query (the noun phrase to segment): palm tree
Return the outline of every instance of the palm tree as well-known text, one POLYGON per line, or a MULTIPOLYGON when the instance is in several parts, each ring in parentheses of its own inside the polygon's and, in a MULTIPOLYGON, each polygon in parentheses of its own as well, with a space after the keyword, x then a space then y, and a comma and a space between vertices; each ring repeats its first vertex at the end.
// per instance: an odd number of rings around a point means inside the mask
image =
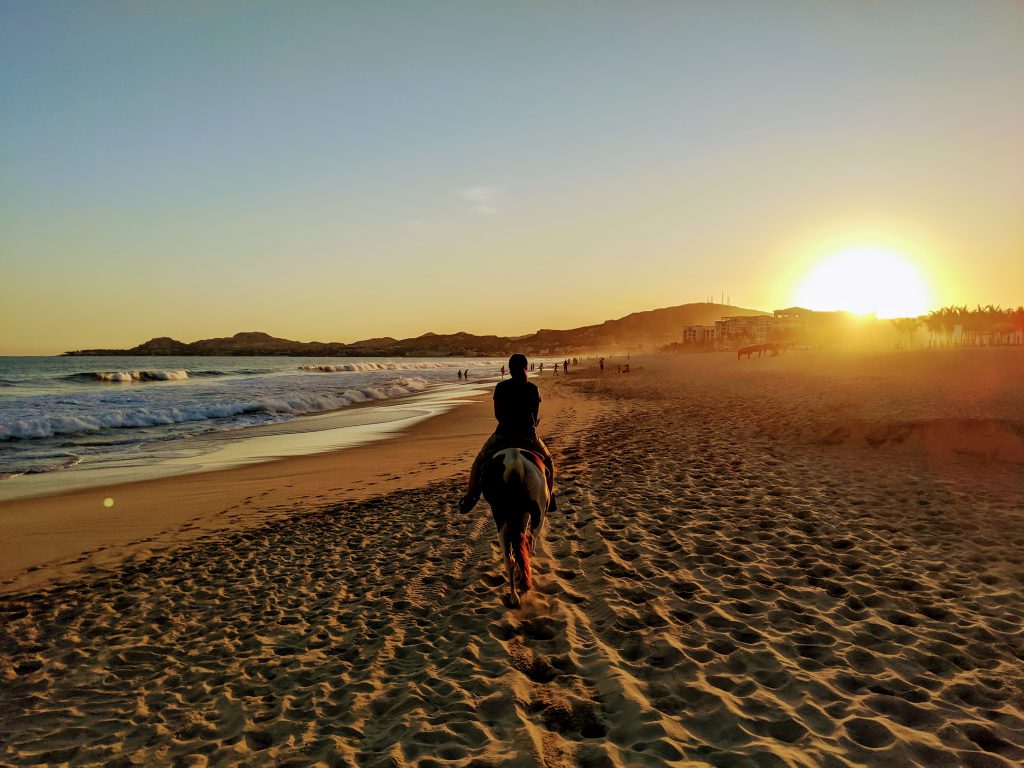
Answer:
POLYGON ((1016 339, 1016 344, 1020 344, 1024 343, 1024 306, 1020 306, 1015 310, 1008 310, 1008 321, 1014 329, 1014 335, 1016 339))
POLYGON ((945 323, 943 312, 946 311, 944 309, 930 311, 923 321, 929 333, 929 347, 933 346, 937 346, 938 342, 935 340, 940 337, 944 331, 945 323))
POLYGON ((957 324, 958 316, 957 308, 953 306, 942 307, 939 311, 941 316, 942 327, 946 342, 947 348, 952 344, 952 340, 955 330, 957 324))
POLYGON ((890 321, 897 333, 900 340, 897 347, 901 349, 906 349, 914 334, 917 329, 921 324, 920 318, 897 318, 890 321))
POLYGON ((997 342, 1000 346, 1008 345, 1010 336, 1015 332, 1015 327, 1010 320, 1011 313, 1012 311, 1008 309, 1004 310, 1001 306, 995 306, 989 305, 987 308, 993 334, 995 335, 997 342))

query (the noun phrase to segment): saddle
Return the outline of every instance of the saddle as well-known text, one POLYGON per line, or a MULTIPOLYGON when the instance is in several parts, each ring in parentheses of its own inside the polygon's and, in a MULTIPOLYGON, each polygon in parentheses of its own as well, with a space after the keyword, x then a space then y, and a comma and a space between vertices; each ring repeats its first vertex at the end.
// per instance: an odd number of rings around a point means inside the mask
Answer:
POLYGON ((553 477, 549 476, 547 466, 542 455, 534 450, 529 448, 512 444, 506 445, 493 452, 490 460, 494 460, 501 452, 510 448, 516 448, 539 469, 548 486, 549 494, 549 503, 548 512, 554 512, 557 508, 557 503, 552 489, 553 477))
POLYGON ((538 453, 530 449, 523 448, 519 448, 520 452, 532 461, 540 470, 543 476, 547 478, 547 468, 544 462, 544 458, 538 453))

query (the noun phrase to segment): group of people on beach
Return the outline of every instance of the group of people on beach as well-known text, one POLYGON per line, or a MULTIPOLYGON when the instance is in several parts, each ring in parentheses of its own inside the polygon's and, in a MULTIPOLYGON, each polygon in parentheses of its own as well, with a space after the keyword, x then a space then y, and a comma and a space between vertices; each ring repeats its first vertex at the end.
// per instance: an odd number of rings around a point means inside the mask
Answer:
MULTIPOLYGON (((558 375, 560 370, 566 374, 570 371, 570 359, 567 358, 562 361, 554 363, 553 370, 554 375, 558 375)), ((529 373, 538 372, 543 374, 545 364, 541 362, 538 369, 536 363, 529 363, 528 367, 529 373)), ((501 378, 504 379, 506 374, 506 366, 502 365, 500 369, 501 378)), ((572 358, 571 363, 574 366, 578 365, 578 358, 572 358)), ((511 376, 511 367, 510 365, 508 371, 511 376)))
MULTIPOLYGON (((554 363, 553 370, 554 375, 558 375, 560 371, 567 375, 571 365, 575 367, 579 364, 578 358, 567 358, 562 361, 554 363)), ((531 373, 538 372, 543 374, 545 365, 542 361, 539 365, 535 363, 528 363, 528 371, 531 373)), ((457 369, 457 376, 459 381, 468 381, 469 375, 469 369, 457 369)), ((502 365, 500 369, 500 375, 503 380, 507 372, 511 377, 512 373, 511 366, 502 365)), ((601 360, 601 369, 603 373, 603 357, 601 360)))

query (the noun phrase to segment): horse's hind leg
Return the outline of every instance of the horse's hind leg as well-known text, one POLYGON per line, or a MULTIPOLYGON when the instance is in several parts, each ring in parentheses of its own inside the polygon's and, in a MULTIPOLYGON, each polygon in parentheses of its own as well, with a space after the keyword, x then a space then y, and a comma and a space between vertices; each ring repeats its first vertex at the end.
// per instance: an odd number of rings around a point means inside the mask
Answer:
POLYGON ((540 527, 532 531, 530 537, 530 541, 529 552, 532 558, 536 554, 536 550, 540 540, 542 528, 540 527))
POLYGON ((509 588, 508 601, 510 607, 516 608, 520 607, 520 600, 517 590, 515 570, 515 563, 512 550, 514 543, 510 540, 508 527, 507 523, 501 526, 499 533, 499 545, 506 568, 509 588))
POLYGON ((542 516, 540 524, 536 528, 532 529, 530 536, 530 547, 529 549, 531 557, 535 555, 537 549, 541 541, 543 535, 546 519, 542 516))
POLYGON ((524 531, 513 535, 513 545, 516 561, 520 571, 521 580, 520 585, 523 591, 529 591, 532 587, 532 577, 530 561, 530 548, 527 533, 524 531))

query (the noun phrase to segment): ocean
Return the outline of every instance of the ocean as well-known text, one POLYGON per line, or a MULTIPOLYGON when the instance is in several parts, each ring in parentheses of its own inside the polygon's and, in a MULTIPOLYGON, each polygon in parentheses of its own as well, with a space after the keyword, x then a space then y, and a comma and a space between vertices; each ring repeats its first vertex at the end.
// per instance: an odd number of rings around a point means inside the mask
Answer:
POLYGON ((499 378, 504 359, 452 358, 146 357, 0 357, 0 499, 49 493, 105 483, 217 468, 287 455, 316 452, 372 440, 455 405, 468 396, 487 389, 499 378), (469 380, 461 382, 456 372, 469 370, 469 380))

